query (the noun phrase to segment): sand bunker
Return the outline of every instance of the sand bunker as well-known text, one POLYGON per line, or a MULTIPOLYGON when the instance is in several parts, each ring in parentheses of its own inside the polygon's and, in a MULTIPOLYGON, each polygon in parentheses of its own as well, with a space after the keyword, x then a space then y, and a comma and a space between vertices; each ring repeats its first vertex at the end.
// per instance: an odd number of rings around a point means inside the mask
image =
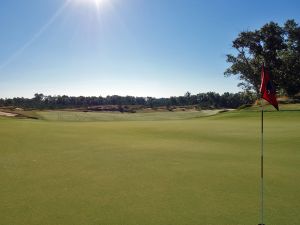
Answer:
POLYGON ((17 114, 9 113, 0 111, 0 116, 14 117, 18 115, 17 114))

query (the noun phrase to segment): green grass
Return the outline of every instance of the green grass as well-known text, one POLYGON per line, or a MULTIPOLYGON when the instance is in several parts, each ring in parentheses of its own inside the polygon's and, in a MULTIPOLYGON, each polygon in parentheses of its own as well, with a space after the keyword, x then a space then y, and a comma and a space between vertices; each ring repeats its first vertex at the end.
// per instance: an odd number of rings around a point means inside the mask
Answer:
MULTIPOLYGON (((259 112, 242 110, 205 117, 192 116, 182 114, 180 118, 176 116, 170 121, 171 114, 150 114, 146 115, 132 114, 129 119, 138 121, 127 121, 123 118, 115 119, 114 115, 95 115, 96 119, 82 119, 78 121, 102 120, 107 122, 76 122, 65 115, 59 118, 69 122, 56 121, 55 116, 44 113, 38 114, 48 120, 33 120, 0 118, 0 200, 0 224, 7 225, 156 225, 250 225, 258 224, 260 147, 259 140, 260 125, 259 112)), ((300 151, 300 111, 295 111, 265 112, 266 224, 281 224, 298 225, 300 220, 300 191, 300 151)))
MULTIPOLYGON (((280 111, 300 111, 300 104, 296 103, 298 104, 279 104, 279 107, 280 111)), ((254 105, 256 106, 249 107, 242 110, 243 111, 259 111, 261 110, 261 106, 259 105, 254 105)), ((276 110, 272 105, 268 104, 264 106, 264 111, 276 111, 276 110)), ((265 104, 266 101, 264 101, 264 105, 265 104)))

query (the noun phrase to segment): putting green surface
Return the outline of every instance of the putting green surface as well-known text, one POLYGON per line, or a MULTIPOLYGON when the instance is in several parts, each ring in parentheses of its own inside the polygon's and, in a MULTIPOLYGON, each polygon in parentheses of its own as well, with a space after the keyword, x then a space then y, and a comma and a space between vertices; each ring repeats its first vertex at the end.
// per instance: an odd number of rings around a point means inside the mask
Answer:
MULTIPOLYGON (((260 113, 253 111, 234 111, 207 117, 184 117, 174 120, 163 119, 166 114, 138 121, 70 122, 74 120, 59 121, 0 118, 0 224, 7 225, 228 225, 251 225, 259 223, 260 127, 260 113)), ((295 111, 265 112, 265 223, 272 225, 282 224, 297 225, 300 220, 300 147, 300 111, 295 111)), ((47 118, 54 118, 54 115, 47 115, 47 118)))

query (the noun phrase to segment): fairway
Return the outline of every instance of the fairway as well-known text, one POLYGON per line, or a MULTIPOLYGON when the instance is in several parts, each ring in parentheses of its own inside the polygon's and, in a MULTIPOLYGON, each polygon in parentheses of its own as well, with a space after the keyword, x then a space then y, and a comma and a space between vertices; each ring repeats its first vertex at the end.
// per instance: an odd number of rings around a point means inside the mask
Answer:
MULTIPOLYGON (((87 119, 82 114, 51 112, 39 112, 40 120, 8 118, 0 117, 0 200, 0 225, 250 225, 257 224, 259 220, 260 140, 260 113, 255 111, 246 110, 216 114, 171 114, 126 114, 116 119, 116 114, 94 114, 87 119)), ((266 225, 298 225, 300 220, 300 151, 300 111, 282 111, 276 112, 265 112, 265 213, 266 225)))

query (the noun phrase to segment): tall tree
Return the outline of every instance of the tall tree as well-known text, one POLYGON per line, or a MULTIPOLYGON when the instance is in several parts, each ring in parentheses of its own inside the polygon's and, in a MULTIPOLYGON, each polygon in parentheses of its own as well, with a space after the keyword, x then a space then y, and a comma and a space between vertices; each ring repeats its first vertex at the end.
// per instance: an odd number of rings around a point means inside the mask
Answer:
POLYGON ((266 24, 258 30, 241 32, 233 42, 233 47, 237 53, 227 55, 227 62, 232 65, 224 72, 225 76, 238 76, 241 81, 238 85, 247 90, 252 89, 259 93, 261 65, 264 63, 270 69, 275 85, 286 92, 288 95, 292 96, 296 94, 300 91, 300 41, 300 28, 294 20, 288 20, 283 27, 279 26, 277 23, 271 22, 266 24))

